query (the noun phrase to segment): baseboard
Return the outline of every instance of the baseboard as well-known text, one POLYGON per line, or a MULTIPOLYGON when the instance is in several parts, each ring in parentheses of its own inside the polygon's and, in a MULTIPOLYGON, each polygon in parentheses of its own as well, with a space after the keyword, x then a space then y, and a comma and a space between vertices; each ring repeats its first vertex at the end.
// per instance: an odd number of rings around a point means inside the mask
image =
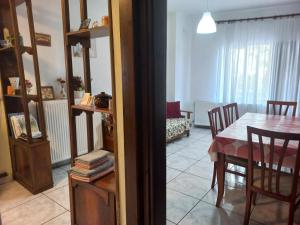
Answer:
POLYGON ((196 125, 194 124, 195 129, 196 128, 199 128, 210 129, 210 126, 204 125, 196 125))
POLYGON ((52 164, 52 168, 54 169, 62 166, 67 165, 71 163, 71 159, 66 159, 68 160, 65 160, 58 162, 52 164))
POLYGON ((0 177, 0 185, 13 181, 13 179, 12 175, 5 173, 6 174, 5 177, 3 172, 0 177))

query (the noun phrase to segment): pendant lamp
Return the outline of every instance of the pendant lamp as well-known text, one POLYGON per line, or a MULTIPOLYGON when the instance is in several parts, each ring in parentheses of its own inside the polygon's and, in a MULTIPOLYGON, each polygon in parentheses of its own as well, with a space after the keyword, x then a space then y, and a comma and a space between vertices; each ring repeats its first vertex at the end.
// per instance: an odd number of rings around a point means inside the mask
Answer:
POLYGON ((203 13, 203 15, 201 19, 198 24, 197 29, 197 33, 202 34, 206 34, 215 33, 217 30, 216 24, 211 14, 212 13, 208 11, 208 0, 207 1, 207 11, 203 13))

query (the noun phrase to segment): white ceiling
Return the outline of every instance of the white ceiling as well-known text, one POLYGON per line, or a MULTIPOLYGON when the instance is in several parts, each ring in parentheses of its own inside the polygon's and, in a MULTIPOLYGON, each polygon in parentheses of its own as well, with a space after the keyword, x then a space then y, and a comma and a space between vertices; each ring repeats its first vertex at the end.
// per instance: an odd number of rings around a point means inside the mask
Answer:
POLYGON ((173 11, 188 12, 192 13, 193 12, 198 12, 205 11, 206 9, 206 1, 210 2, 209 3, 209 10, 213 12, 227 11, 234 10, 239 10, 256 8, 272 6, 287 4, 294 3, 300 3, 300 0, 167 0, 168 2, 168 11, 173 11))

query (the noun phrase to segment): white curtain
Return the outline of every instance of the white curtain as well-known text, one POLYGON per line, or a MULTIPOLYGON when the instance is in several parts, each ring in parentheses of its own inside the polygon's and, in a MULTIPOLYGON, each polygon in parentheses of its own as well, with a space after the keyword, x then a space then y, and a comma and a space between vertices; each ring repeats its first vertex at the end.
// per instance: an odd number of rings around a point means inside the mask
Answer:
POLYGON ((237 102, 241 107, 242 112, 248 111, 253 112, 264 112, 267 100, 275 100, 298 101, 298 116, 300 112, 300 28, 300 17, 294 17, 292 18, 273 19, 221 24, 218 26, 219 46, 217 68, 217 97, 219 102, 237 102))

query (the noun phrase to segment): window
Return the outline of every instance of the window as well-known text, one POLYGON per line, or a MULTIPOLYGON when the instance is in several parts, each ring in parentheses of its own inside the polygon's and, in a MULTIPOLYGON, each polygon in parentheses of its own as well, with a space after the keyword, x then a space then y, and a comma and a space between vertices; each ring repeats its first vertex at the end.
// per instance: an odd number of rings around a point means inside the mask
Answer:
POLYGON ((221 65, 219 73, 221 76, 219 80, 221 89, 219 97, 221 102, 237 102, 243 104, 265 104, 266 100, 268 99, 270 86, 271 63, 271 46, 265 44, 257 45, 249 45, 245 47, 235 47, 226 49, 222 49, 221 58, 221 65))

